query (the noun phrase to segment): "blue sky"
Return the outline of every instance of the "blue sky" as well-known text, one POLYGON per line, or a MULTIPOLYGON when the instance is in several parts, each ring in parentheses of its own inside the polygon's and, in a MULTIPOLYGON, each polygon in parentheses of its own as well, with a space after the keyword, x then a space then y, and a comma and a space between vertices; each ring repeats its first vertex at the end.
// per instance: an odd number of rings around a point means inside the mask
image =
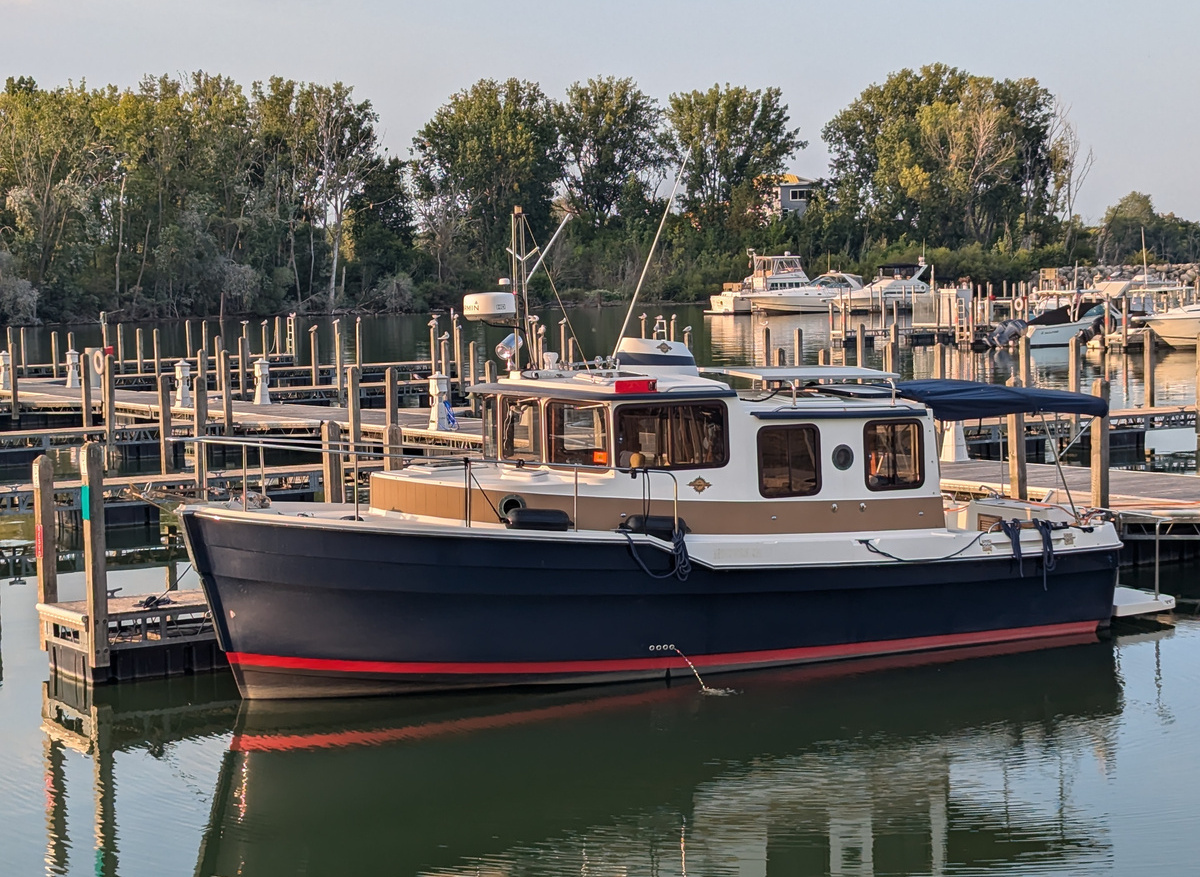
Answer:
POLYGON ((31 74, 43 87, 81 80, 131 87, 145 73, 181 74, 197 69, 228 75, 244 84, 273 75, 326 82, 341 79, 377 106, 387 146, 406 158, 413 133, 449 95, 481 77, 536 79, 554 97, 572 82, 600 74, 630 76, 661 102, 672 92, 728 82, 756 87, 779 86, 810 147, 793 158, 792 170, 804 176, 822 176, 828 164, 819 129, 866 86, 901 68, 940 61, 995 78, 1034 76, 1065 104, 1097 161, 1080 197, 1080 210, 1091 220, 1131 189, 1148 192, 1158 209, 1200 220, 1200 176, 1194 158, 1200 136, 1200 60, 1196 52, 1200 5, 1179 0, 1149 0, 1135 4, 1095 0, 997 0, 987 3, 941 0, 809 2, 712 2, 708 0, 618 0, 521 5, 465 0, 426 3, 310 0, 168 0, 0 0, 0 75, 31 74))

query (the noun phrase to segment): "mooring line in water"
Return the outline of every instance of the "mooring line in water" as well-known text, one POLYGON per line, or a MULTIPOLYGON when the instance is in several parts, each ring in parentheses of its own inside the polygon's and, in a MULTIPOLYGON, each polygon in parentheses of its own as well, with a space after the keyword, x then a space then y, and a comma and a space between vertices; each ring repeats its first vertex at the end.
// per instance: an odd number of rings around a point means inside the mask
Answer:
POLYGON ((711 696, 725 696, 738 693, 733 689, 715 689, 707 686, 695 666, 683 652, 676 647, 673 647, 675 652, 685 661, 697 679, 703 694, 711 696))

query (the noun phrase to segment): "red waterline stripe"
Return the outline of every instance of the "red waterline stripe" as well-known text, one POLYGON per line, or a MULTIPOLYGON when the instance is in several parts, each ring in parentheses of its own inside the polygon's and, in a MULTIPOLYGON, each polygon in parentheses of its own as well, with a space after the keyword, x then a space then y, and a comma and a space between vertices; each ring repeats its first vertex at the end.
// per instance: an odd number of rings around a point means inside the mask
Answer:
MULTIPOLYGON (((687 663, 678 656, 548 662, 391 662, 291 657, 229 652, 227 658, 231 664, 252 667, 362 674, 445 675, 544 675, 686 669, 687 663)), ((1094 631, 1098 624, 1095 620, 1070 623, 957 634, 798 648, 689 656, 696 667, 738 666, 892 653, 1069 635, 1094 631)))

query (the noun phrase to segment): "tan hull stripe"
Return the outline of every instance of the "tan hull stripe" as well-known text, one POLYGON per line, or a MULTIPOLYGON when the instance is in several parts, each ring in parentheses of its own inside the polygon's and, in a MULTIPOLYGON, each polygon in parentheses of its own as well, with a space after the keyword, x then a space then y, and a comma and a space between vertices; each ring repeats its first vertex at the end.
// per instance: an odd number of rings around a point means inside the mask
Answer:
MULTIPOLYGON (((805 532, 821 533, 911 529, 943 526, 944 518, 941 497, 905 498, 891 496, 868 500, 836 502, 820 499, 731 502, 680 499, 678 512, 692 532, 708 534, 783 534, 805 532)), ((372 506, 379 509, 462 521, 465 512, 464 493, 462 486, 372 478, 372 506)), ((533 493, 516 489, 510 491, 476 490, 471 491, 471 521, 496 523, 497 517, 493 510, 505 496, 520 495, 531 508, 564 510, 574 520, 573 497, 533 493)), ((626 517, 645 513, 639 499, 579 496, 579 529, 611 530, 619 525, 626 517)), ((671 501, 653 500, 650 505, 650 514, 668 516, 674 514, 671 501)))

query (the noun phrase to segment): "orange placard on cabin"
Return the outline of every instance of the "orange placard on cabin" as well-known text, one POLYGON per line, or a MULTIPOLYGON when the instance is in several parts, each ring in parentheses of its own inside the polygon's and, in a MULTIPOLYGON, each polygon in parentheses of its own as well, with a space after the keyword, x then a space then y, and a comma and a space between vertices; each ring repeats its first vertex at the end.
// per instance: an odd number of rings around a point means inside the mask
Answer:
POLYGON ((608 465, 608 453, 605 451, 598 450, 593 452, 593 464, 598 465, 608 465))

